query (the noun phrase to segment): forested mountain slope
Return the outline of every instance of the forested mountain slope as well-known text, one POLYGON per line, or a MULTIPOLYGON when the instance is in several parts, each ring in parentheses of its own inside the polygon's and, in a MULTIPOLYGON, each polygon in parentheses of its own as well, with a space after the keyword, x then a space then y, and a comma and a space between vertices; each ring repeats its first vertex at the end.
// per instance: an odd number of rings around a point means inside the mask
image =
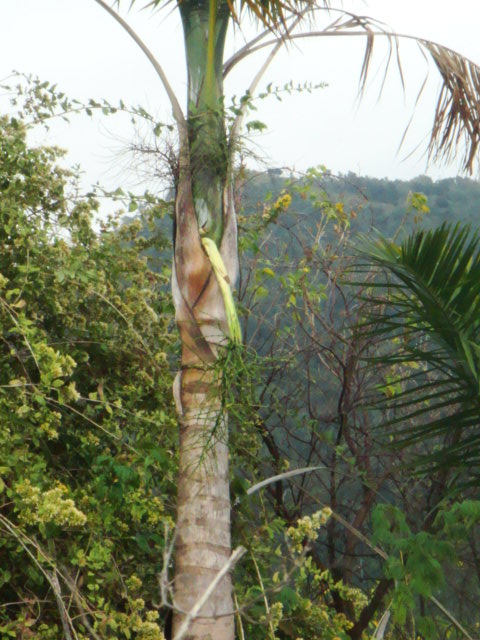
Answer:
MULTIPOLYGON (((372 225, 387 236, 394 235, 405 215, 411 195, 419 193, 426 197, 429 210, 428 215, 422 217, 422 227, 433 227, 445 221, 461 221, 478 225, 480 218, 480 182, 468 178, 458 177, 434 181, 427 176, 419 176, 409 181, 382 179, 356 175, 352 172, 335 176, 324 170, 309 172, 304 176, 285 170, 272 168, 263 173, 249 173, 246 177, 244 185, 245 206, 247 210, 257 203, 264 201, 266 195, 278 193, 284 188, 293 194, 292 210, 299 214, 311 214, 313 210, 311 192, 307 198, 302 197, 302 191, 314 174, 316 178, 314 191, 317 196, 317 204, 320 195, 333 202, 342 202, 345 209, 354 210, 357 215, 351 221, 353 230, 365 231, 372 225)), ((412 215, 405 226, 406 230, 411 230, 414 222, 412 215)))

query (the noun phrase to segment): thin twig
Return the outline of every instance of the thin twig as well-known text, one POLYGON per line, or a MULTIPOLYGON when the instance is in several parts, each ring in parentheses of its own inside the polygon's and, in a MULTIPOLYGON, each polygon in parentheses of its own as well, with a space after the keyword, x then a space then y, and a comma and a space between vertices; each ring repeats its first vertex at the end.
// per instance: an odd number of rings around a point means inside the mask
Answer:
MULTIPOLYGON (((307 12, 310 11, 310 7, 301 12, 294 20, 286 33, 279 37, 263 64, 253 79, 247 91, 247 95, 253 95, 262 77, 283 45, 290 40, 290 33, 302 20, 307 12)), ((240 109, 240 113, 236 118, 232 126, 230 136, 230 141, 234 142, 241 128, 248 106, 248 101, 245 101, 240 109)))
POLYGON ((198 616, 199 612, 223 578, 243 555, 246 553, 246 548, 239 546, 234 550, 229 559, 216 575, 201 597, 197 601, 192 608, 186 615, 177 633, 172 640, 182 640, 186 635, 192 621, 198 616))
POLYGON ((459 629, 469 640, 474 640, 469 634, 463 627, 459 621, 433 596, 428 597, 434 605, 459 629))
MULTIPOLYGON (((0 523, 3 524, 4 529, 12 535, 24 549, 27 554, 43 574, 50 585, 56 597, 59 609, 62 619, 62 626, 65 616, 69 624, 75 640, 79 640, 74 628, 70 617, 61 597, 57 598, 57 592, 55 583, 51 576, 54 574, 56 578, 59 573, 54 563, 40 547, 20 530, 16 525, 0 514, 0 523), (53 567, 52 575, 46 570, 28 547, 25 540, 32 544, 45 560, 53 567)), ((73 640, 71 634, 67 640, 73 640)))
POLYGON ((50 575, 50 583, 52 587, 54 594, 55 598, 57 602, 65 640, 74 640, 70 632, 70 623, 68 614, 65 606, 63 602, 61 588, 56 569, 54 569, 50 575))
POLYGON ((103 0, 93 0, 96 2, 115 19, 130 36, 141 49, 153 66, 162 83, 170 101, 172 108, 173 116, 178 126, 181 147, 186 141, 187 132, 186 125, 186 121, 182 110, 175 93, 172 88, 163 69, 151 51, 127 22, 103 0))
POLYGON ((267 621, 271 637, 270 636, 270 640, 275 640, 275 631, 270 615, 270 608, 262 577, 257 562, 252 552, 251 556, 256 572, 263 598, 266 614, 267 621))
POLYGON ((176 532, 175 531, 170 542, 169 541, 169 523, 165 521, 164 528, 164 540, 163 563, 162 569, 158 578, 161 596, 161 606, 165 606, 171 608, 172 606, 169 601, 170 584, 168 578, 168 570, 174 550, 175 536, 176 532))
POLYGON ((244 631, 243 626, 241 614, 239 609, 238 600, 236 595, 234 591, 233 597, 235 608, 235 615, 237 616, 238 626, 238 632, 240 639, 241 640, 246 640, 244 631))

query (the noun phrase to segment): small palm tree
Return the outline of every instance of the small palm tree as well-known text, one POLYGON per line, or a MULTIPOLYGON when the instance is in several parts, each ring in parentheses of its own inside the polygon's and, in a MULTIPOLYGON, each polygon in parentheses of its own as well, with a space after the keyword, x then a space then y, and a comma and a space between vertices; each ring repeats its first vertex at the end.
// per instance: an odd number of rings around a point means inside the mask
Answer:
MULTIPOLYGON (((230 557, 230 508, 228 474, 227 417, 222 409, 220 373, 216 366, 223 347, 229 340, 238 341, 239 331, 231 295, 238 273, 237 229, 233 195, 234 159, 238 136, 248 101, 276 53, 289 41, 306 37, 361 35, 367 40, 360 85, 365 83, 375 37, 387 37, 395 53, 395 36, 373 20, 330 8, 330 0, 177 0, 176 4, 182 19, 188 79, 188 97, 185 113, 173 92, 160 64, 120 15, 104 0, 95 0, 119 22, 136 41, 154 66, 169 98, 178 133, 179 177, 176 190, 174 251, 172 288, 182 346, 181 370, 175 379, 174 390, 180 424, 180 452, 178 486, 178 513, 176 529, 174 634, 182 627, 186 613, 198 602, 217 573, 230 557), (266 52, 265 61, 254 77, 233 125, 228 132, 222 81, 232 68, 247 56, 263 48, 266 52), (229 26, 240 21, 245 12, 255 17, 261 33, 225 61, 225 41, 229 26), (319 31, 301 32, 297 29, 312 15, 323 15, 327 20, 326 26, 319 31)), ((443 78, 443 86, 434 120, 430 148, 432 155, 451 155, 466 138, 465 167, 471 170, 480 137, 480 69, 454 52, 420 39, 420 48, 432 57, 443 78)), ((189 626, 188 637, 193 639, 232 640, 234 636, 231 579, 227 574, 189 626)), ((151 0, 143 5, 155 8, 164 0, 151 0)))
POLYGON ((389 418, 382 427, 396 434, 395 444, 402 446, 429 443, 430 452, 416 459, 420 471, 429 472, 441 468, 467 472, 467 482, 477 482, 480 459, 480 237, 466 226, 444 224, 433 230, 416 232, 406 238, 400 246, 382 238, 364 245, 361 252, 381 273, 374 283, 382 293, 374 298, 375 305, 365 327, 376 336, 380 355, 373 357, 373 364, 389 373, 389 389, 394 389, 394 393, 388 393, 376 404, 388 410, 389 418))

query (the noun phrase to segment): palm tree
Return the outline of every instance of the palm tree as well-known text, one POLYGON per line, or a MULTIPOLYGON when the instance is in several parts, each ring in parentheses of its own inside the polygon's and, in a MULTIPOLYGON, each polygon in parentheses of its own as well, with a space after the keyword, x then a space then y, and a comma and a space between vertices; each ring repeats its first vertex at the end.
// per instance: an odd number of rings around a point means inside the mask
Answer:
POLYGON ((380 271, 375 283, 382 293, 373 297, 371 315, 364 325, 376 338, 380 355, 373 356, 373 365, 389 372, 389 388, 396 391, 385 395, 375 403, 388 412, 387 423, 381 427, 395 434, 395 445, 404 447, 415 444, 428 445, 428 452, 417 456, 415 461, 420 472, 431 473, 436 470, 456 471, 456 490, 462 484, 478 484, 478 469, 480 452, 480 237, 466 226, 444 224, 437 229, 412 233, 399 245, 382 238, 367 242, 362 249, 363 256, 380 271))
MULTIPOLYGON (((231 292, 238 274, 237 230, 233 194, 234 159, 238 135, 248 103, 266 69, 280 48, 293 39, 326 36, 360 35, 366 38, 365 58, 361 78, 362 87, 366 79, 375 36, 388 37, 392 50, 396 52, 395 37, 374 21, 342 11, 330 12, 328 0, 243 0, 177 0, 183 26, 188 83, 188 101, 185 115, 171 88, 160 64, 126 22, 103 0, 95 0, 123 26, 143 50, 155 68, 169 97, 178 133, 179 176, 176 189, 174 254, 172 287, 182 348, 181 369, 175 380, 174 391, 180 426, 180 454, 178 484, 178 513, 176 529, 174 636, 181 627, 186 614, 201 598, 221 567, 228 561, 231 552, 228 468, 227 417, 222 408, 221 371, 215 366, 227 341, 239 341, 239 330, 231 292), (224 76, 245 57, 263 48, 267 51, 266 58, 247 91, 245 100, 231 129, 227 131, 223 86, 224 76), (228 26, 239 21, 246 10, 255 18, 261 29, 261 33, 228 60, 223 59, 228 26), (322 14, 328 21, 323 29, 307 33, 295 31, 311 14, 322 14)), ((479 121, 480 70, 453 52, 427 41, 418 41, 421 49, 431 55, 443 78, 443 87, 434 121, 430 149, 433 154, 450 154, 465 137, 468 142, 464 165, 471 170, 480 134, 479 121)), ((228 572, 188 627, 188 637, 194 639, 230 640, 234 637, 231 580, 228 572)), ((152 0, 145 5, 156 8, 163 0, 152 0)))

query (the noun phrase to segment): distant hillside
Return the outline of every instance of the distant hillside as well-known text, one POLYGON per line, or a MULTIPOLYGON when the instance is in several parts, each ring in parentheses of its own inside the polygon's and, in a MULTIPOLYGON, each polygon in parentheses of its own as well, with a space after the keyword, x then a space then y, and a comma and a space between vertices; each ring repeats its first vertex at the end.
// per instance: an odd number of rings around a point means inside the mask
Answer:
MULTIPOLYGON (((291 213, 312 215, 315 209, 311 196, 312 192, 322 198, 322 191, 331 202, 344 202, 346 210, 354 210, 357 215, 352 220, 352 229, 365 231, 372 225, 388 236, 393 234, 404 217, 410 193, 421 193, 426 196, 430 212, 422 217, 421 225, 427 227, 435 226, 444 221, 456 221, 469 222, 474 226, 480 226, 480 182, 466 178, 459 177, 434 181, 426 176, 420 176, 409 181, 381 179, 359 176, 351 172, 345 175, 335 176, 325 173, 314 178, 303 178, 278 169, 270 169, 263 173, 247 173, 243 190, 243 200, 245 212, 265 201, 266 197, 276 197, 282 189, 287 189, 293 198, 291 213), (307 198, 302 192, 303 185, 310 181, 311 190, 307 198)), ((412 228, 414 223, 413 212, 407 221, 406 229, 412 228)))

